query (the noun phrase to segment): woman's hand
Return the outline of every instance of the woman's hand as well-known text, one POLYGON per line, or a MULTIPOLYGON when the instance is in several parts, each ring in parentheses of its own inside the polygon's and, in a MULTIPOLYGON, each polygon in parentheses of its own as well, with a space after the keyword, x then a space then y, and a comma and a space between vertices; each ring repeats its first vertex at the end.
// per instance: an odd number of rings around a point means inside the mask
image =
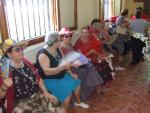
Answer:
POLYGON ((70 63, 63 64, 65 65, 60 66, 60 70, 69 70, 72 65, 72 63, 68 62, 70 63))
POLYGON ((97 54, 97 52, 93 49, 91 50, 87 53, 87 56, 94 54, 97 54))
POLYGON ((71 73, 71 74, 74 79, 78 79, 78 75, 77 74, 71 73))
POLYGON ((77 60, 73 62, 72 65, 72 66, 77 68, 82 65, 80 61, 78 60, 77 60))
POLYGON ((48 101, 51 100, 49 101, 55 104, 59 102, 58 101, 57 98, 48 92, 46 91, 43 92, 43 93, 46 100, 48 101))
POLYGON ((11 78, 9 77, 5 79, 4 80, 2 86, 3 89, 6 90, 10 87, 12 86, 13 82, 11 78))

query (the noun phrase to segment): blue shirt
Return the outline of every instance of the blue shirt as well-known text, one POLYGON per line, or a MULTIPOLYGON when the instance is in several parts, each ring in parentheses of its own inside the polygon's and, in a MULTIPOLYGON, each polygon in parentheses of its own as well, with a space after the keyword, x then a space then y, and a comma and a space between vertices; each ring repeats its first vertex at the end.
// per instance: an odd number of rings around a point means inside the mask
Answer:
POLYGON ((147 28, 150 24, 150 23, 146 21, 143 19, 136 19, 134 20, 130 23, 129 28, 133 31, 139 33, 144 33, 145 28, 147 28))

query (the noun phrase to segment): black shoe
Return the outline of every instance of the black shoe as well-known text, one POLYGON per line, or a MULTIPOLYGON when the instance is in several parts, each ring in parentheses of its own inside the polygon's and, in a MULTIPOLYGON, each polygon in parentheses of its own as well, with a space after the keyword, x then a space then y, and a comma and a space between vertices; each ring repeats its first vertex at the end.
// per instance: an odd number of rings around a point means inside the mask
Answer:
POLYGON ((130 62, 131 65, 135 65, 139 63, 138 61, 134 61, 130 62))
POLYGON ((142 61, 145 61, 145 58, 143 57, 142 56, 140 60, 142 61))

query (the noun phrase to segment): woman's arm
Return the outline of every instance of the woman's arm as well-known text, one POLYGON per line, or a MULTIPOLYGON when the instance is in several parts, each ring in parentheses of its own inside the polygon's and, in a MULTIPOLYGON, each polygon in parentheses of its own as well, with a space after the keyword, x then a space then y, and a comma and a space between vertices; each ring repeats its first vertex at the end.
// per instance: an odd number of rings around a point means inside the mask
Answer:
POLYGON ((60 66, 53 68, 50 67, 50 61, 48 57, 44 54, 40 54, 38 58, 40 64, 46 76, 47 75, 52 75, 52 76, 59 73, 64 70, 68 70, 70 68, 70 64, 68 64, 60 66))
POLYGON ((47 101, 50 100, 54 103, 57 103, 58 102, 56 97, 49 93, 46 88, 44 84, 42 79, 40 79, 39 83, 39 87, 41 90, 44 96, 47 101))

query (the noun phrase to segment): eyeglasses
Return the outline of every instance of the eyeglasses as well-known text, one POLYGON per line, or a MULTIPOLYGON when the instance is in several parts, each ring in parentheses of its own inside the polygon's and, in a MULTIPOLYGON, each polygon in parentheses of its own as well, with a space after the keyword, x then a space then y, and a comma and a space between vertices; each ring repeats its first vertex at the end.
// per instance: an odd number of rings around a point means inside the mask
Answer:
POLYGON ((18 47, 11 49, 14 50, 16 52, 24 51, 24 48, 22 47, 18 47))

